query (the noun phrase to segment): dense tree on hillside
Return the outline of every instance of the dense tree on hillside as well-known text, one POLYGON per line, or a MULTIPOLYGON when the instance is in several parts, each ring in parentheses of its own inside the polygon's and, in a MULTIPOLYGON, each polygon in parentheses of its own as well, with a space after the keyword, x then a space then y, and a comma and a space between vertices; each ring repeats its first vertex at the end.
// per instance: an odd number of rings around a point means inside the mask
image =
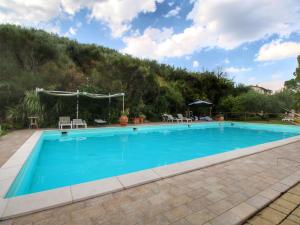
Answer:
MULTIPOLYGON (((144 60, 121 54, 114 50, 95 45, 85 44, 80 44, 75 41, 64 38, 39 30, 27 29, 12 25, 0 25, 0 120, 6 120, 8 114, 18 116, 12 113, 25 108, 20 102, 24 97, 25 92, 40 87, 45 89, 74 91, 78 89, 95 93, 107 93, 126 92, 126 105, 129 109, 131 116, 141 113, 145 114, 149 120, 158 120, 161 114, 166 112, 171 113, 184 112, 187 108, 187 104, 196 99, 206 99, 212 101, 215 106, 214 110, 218 110, 221 99, 230 95, 235 96, 247 92, 248 88, 244 86, 236 86, 232 80, 227 78, 225 74, 220 71, 189 72, 185 69, 177 68, 164 64, 160 64, 153 60, 144 60)), ((121 104, 121 99, 113 99, 109 106, 108 100, 97 100, 80 97, 80 117, 90 121, 97 117, 116 121, 120 114, 121 104)), ((45 119, 45 126, 55 125, 59 115, 66 115, 75 116, 76 98, 63 98, 41 95, 40 98, 45 119)))

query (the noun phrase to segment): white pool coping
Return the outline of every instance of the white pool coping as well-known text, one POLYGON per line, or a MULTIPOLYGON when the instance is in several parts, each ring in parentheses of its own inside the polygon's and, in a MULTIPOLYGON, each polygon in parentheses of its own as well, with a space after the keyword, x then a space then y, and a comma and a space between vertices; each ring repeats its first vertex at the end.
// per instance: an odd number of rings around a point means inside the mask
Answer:
MULTIPOLYGON (((7 219, 55 207, 60 206, 114 192, 162 179, 184 173, 214 165, 235 159, 258 153, 295 142, 300 140, 300 135, 272 142, 261 144, 254 146, 230 151, 218 154, 167 165, 113 177, 78 184, 49 190, 20 196, 9 198, 4 198, 6 193, 18 174, 44 131, 36 131, 9 159, 0 169, 0 220, 7 219)), ((291 186, 297 181, 295 178, 293 183, 286 182, 285 184, 291 186)), ((300 177, 299 172, 297 178, 299 182, 300 177)))

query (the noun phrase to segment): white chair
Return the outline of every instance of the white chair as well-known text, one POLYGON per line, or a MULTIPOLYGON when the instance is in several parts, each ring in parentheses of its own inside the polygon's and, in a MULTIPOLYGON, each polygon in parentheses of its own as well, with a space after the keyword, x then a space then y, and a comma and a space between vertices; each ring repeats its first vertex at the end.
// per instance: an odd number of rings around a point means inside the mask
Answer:
POLYGON ((182 114, 177 114, 179 120, 183 122, 184 121, 188 122, 192 122, 192 119, 185 117, 184 118, 182 114))
POLYGON ((168 121, 175 122, 173 121, 179 122, 179 119, 175 118, 171 115, 168 115, 167 113, 167 121, 170 122, 168 121))
POLYGON ((82 127, 87 128, 87 125, 85 121, 81 119, 73 119, 72 123, 72 127, 75 128, 77 128, 82 127))
POLYGON ((72 123, 70 119, 70 117, 64 116, 63 117, 59 117, 59 120, 58 125, 59 129, 63 129, 65 127, 70 127, 68 128, 72 129, 72 123))
POLYGON ((283 119, 282 120, 282 121, 287 122, 294 122, 295 116, 295 110, 291 110, 291 112, 287 113, 283 119))
POLYGON ((163 122, 167 122, 168 120, 168 115, 166 114, 162 114, 162 118, 163 122))

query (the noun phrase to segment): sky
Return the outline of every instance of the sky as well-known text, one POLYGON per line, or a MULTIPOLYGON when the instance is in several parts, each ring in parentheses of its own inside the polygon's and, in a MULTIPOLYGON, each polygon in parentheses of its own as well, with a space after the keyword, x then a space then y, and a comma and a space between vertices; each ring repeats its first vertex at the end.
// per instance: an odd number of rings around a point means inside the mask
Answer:
POLYGON ((76 40, 81 43, 93 43, 115 49, 122 53, 130 54, 137 57, 152 59, 192 71, 215 70, 221 67, 235 82, 262 86, 274 90, 279 90, 283 85, 285 80, 291 79, 297 65, 296 57, 300 54, 300 0, 253 0, 249 1, 237 0, 47 0, 0 0, 0 24, 8 23, 37 28, 76 40))

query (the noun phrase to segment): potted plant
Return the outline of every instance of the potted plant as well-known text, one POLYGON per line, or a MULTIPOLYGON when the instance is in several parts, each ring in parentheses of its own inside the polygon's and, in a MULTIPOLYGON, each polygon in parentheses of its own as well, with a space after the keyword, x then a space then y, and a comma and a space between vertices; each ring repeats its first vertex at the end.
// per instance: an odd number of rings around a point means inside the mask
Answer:
POLYGON ((223 113, 222 115, 221 113, 217 115, 216 120, 219 121, 224 121, 224 118, 223 113))
POLYGON ((145 115, 141 113, 139 116, 139 119, 140 123, 144 123, 144 121, 146 117, 145 115))
POLYGON ((121 126, 127 126, 128 122, 128 118, 129 110, 127 109, 121 112, 121 117, 120 115, 119 121, 121 126))
POLYGON ((140 122, 140 118, 138 117, 134 117, 133 120, 134 125, 135 124, 139 124, 140 122))

